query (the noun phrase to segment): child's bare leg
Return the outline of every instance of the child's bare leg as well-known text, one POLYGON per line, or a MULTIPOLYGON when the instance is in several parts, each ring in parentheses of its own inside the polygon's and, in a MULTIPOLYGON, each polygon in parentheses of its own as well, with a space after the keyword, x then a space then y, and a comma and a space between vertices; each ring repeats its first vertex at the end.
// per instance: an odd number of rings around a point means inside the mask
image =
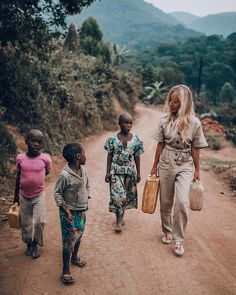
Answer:
POLYGON ((62 254, 63 264, 63 269, 61 277, 61 281, 65 284, 68 284, 73 283, 73 279, 70 273, 70 259, 71 253, 68 252, 63 250, 62 254))
POLYGON ((122 214, 122 224, 120 225, 124 226, 125 224, 124 218, 125 210, 124 210, 122 214))
POLYGON ((61 273, 66 274, 70 274, 70 268, 69 264, 70 262, 70 258, 71 254, 65 251, 63 251, 63 256, 62 254, 63 258, 62 256, 63 260, 63 272, 61 273))
POLYGON ((71 263, 81 268, 85 267, 87 265, 86 261, 81 260, 78 256, 79 246, 80 248, 80 241, 81 243, 80 239, 79 241, 75 243, 71 259, 71 263))
POLYGON ((28 243, 27 245, 27 249, 25 253, 26 256, 32 256, 32 249, 33 251, 32 247, 32 243, 28 243))
POLYGON ((116 224, 115 231, 118 232, 122 231, 122 223, 123 217, 122 219, 122 214, 119 213, 121 212, 116 212, 116 224))
POLYGON ((35 241, 33 241, 32 246, 32 256, 35 260, 36 259, 40 257, 40 255, 37 242, 35 241))

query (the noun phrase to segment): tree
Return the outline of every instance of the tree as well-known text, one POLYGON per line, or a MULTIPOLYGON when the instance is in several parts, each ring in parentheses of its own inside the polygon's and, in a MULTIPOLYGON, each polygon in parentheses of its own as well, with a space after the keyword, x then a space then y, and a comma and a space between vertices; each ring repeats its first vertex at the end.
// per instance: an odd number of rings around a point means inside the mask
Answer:
POLYGON ((83 8, 88 6, 96 0, 1 0, 0 9, 1 28, 0 35, 1 45, 4 46, 10 41, 13 46, 17 46, 24 50, 31 49, 31 45, 38 47, 46 47, 49 39, 51 36, 51 27, 55 28, 55 32, 59 33, 60 27, 66 28, 65 18, 67 14, 72 14, 79 13, 83 8))
POLYGON ((97 22, 94 18, 90 17, 88 19, 84 21, 79 32, 79 38, 81 49, 82 50, 84 54, 91 55, 97 57, 101 57, 104 63, 111 63, 111 57, 109 49, 107 44, 102 40, 103 36, 103 34, 99 27, 98 23, 97 22))
POLYGON ((37 123, 37 99, 46 87, 47 82, 49 85, 50 70, 46 68, 49 57, 49 53, 52 47, 50 40, 54 35, 51 31, 52 26, 60 27, 65 25, 65 20, 66 14, 79 12, 82 8, 88 6, 96 0, 78 0, 74 1, 68 0, 1 0, 0 5, 0 68, 3 69, 0 74, 0 114, 7 120, 12 121, 16 118, 28 124, 37 123), (11 117, 13 113, 16 117, 11 117))
POLYGON ((101 31, 97 22, 93 17, 89 17, 88 19, 84 21, 81 27, 79 34, 81 40, 89 36, 90 37, 94 40, 98 41, 96 42, 102 41, 103 35, 102 31, 101 31))
POLYGON ((163 103, 163 99, 164 93, 166 90, 165 86, 164 88, 163 86, 163 82, 161 81, 156 81, 156 82, 149 86, 145 86, 144 89, 143 97, 142 99, 144 103, 148 104, 152 104, 163 103))
POLYGON ((235 99, 236 101, 236 94, 235 90, 229 82, 226 82, 222 87, 219 94, 220 100, 223 103, 232 103, 235 99))
POLYGON ((216 105, 221 87, 227 82, 232 83, 234 83, 235 75, 233 70, 229 65, 217 62, 215 62, 206 69, 205 72, 203 82, 206 86, 206 90, 207 90, 215 105, 216 105))
POLYGON ((78 52, 79 50, 78 38, 76 29, 74 25, 75 24, 71 24, 68 31, 68 34, 65 40, 64 44, 64 48, 70 51, 74 52, 78 52))
POLYGON ((128 55, 130 54, 130 50, 125 47, 126 46, 121 47, 115 44, 109 46, 111 54, 111 61, 113 65, 119 65, 123 63, 128 55))
POLYGON ((154 83, 159 79, 159 75, 157 69, 152 66, 151 64, 147 64, 143 69, 142 71, 143 87, 148 86, 154 83))
POLYGON ((183 84, 185 79, 184 80, 184 75, 182 71, 181 71, 177 65, 170 65, 160 71, 160 76, 166 86, 170 87, 169 88, 177 84, 183 84))
POLYGON ((95 19, 91 17, 84 21, 79 32, 79 37, 81 48, 81 49, 84 53, 89 55, 96 56, 100 55, 99 45, 102 40, 103 35, 95 19))

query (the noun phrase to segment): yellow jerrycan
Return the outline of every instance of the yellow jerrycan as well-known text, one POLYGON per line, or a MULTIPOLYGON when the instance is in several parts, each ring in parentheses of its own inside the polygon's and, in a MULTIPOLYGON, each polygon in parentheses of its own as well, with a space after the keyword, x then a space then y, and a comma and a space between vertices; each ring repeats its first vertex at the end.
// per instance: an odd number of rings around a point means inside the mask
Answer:
POLYGON ((155 212, 158 196, 159 189, 160 183, 159 177, 158 177, 155 175, 148 175, 147 179, 146 180, 143 192, 142 201, 142 211, 145 213, 153 214, 155 212))
POLYGON ((11 206, 7 214, 8 218, 9 225, 12 229, 13 228, 19 229, 20 227, 20 206, 14 205, 12 206, 11 206))

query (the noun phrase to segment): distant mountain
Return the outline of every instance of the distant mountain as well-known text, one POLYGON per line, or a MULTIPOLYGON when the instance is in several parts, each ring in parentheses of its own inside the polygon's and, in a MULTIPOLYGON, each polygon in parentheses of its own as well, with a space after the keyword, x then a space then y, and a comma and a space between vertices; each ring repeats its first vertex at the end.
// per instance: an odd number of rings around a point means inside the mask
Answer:
POLYGON ((175 17, 178 21, 186 26, 188 26, 194 21, 198 19, 199 17, 192 14, 186 12, 178 11, 179 12, 174 12, 170 14, 171 16, 175 17))
POLYGON ((196 30, 203 33, 207 35, 217 34, 226 37, 231 34, 231 33, 236 32, 236 12, 229 12, 227 13, 222 13, 213 15, 209 15, 204 17, 198 18, 188 25, 189 28, 196 30))
POLYGON ((91 16, 95 18, 104 34, 104 39, 113 43, 132 48, 136 50, 144 50, 157 45, 162 42, 177 41, 183 41, 190 37, 199 37, 201 34, 190 29, 185 28, 183 25, 179 24, 179 21, 169 14, 165 13, 151 4, 144 2, 144 0, 101 0, 103 1, 98 1, 83 11, 79 15, 68 18, 68 24, 72 22, 79 27, 85 19, 91 16))

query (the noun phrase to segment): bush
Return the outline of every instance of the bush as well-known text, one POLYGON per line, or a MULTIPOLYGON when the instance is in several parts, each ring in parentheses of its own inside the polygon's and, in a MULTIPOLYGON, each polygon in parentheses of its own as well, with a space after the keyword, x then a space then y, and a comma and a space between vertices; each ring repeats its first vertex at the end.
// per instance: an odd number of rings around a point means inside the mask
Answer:
POLYGON ((4 174, 6 173, 8 166, 8 162, 5 160, 10 158, 12 161, 16 153, 17 149, 15 142, 12 136, 9 132, 7 128, 1 122, 0 125, 0 139, 1 137, 0 148, 1 151, 0 156, 0 176, 6 175, 4 174))
POLYGON ((236 176, 234 175, 235 176, 231 176, 229 180, 229 184, 230 188, 234 191, 236 191, 236 176))
POLYGON ((212 150, 221 150, 223 146, 222 145, 222 139, 224 139, 220 136, 207 136, 207 142, 209 146, 212 150))
MULTIPOLYGON (((84 55, 63 50, 62 45, 55 45, 56 50, 48 57, 48 61, 43 62, 34 56, 21 54, 14 51, 9 52, 0 52, 0 65, 4 65, 5 71, 1 72, 2 78, 0 81, 0 114, 5 122, 13 122, 24 136, 31 128, 41 129, 45 136, 45 151, 51 153, 56 153, 61 152, 62 146, 66 143, 74 141, 78 141, 87 136, 109 128, 116 126, 117 116, 113 101, 114 97, 118 98, 121 106, 129 112, 133 113, 139 89, 140 81, 121 71, 116 71, 109 65, 103 63, 100 59, 84 55)), ((3 129, 0 137, 6 139, 1 143, 12 153, 8 154, 5 152, 1 154, 2 165, 0 168, 5 168, 6 175, 9 175, 9 167, 4 166, 12 156, 16 154, 16 148, 11 141, 10 135, 6 136, 7 130, 3 129)))
POLYGON ((236 127, 234 128, 227 128, 226 131, 226 138, 231 141, 235 146, 236 144, 236 127))

